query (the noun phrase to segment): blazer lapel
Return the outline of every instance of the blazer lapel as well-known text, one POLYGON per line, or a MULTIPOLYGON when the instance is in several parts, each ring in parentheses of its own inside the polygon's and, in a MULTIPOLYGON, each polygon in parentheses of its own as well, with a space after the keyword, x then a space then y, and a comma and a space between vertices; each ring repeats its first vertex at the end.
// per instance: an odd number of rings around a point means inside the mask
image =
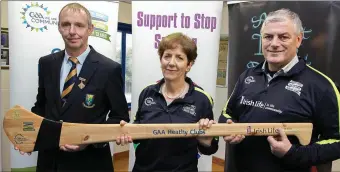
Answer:
POLYGON ((63 51, 59 53, 56 53, 54 56, 54 60, 55 60, 54 64, 52 68, 52 80, 55 86, 55 102, 57 106, 57 109, 60 115, 61 104, 61 100, 60 85, 60 73, 65 52, 63 51))
POLYGON ((68 108, 75 102, 79 99, 84 99, 83 95, 82 97, 82 92, 86 87, 87 84, 90 80, 92 76, 96 70, 97 69, 98 61, 95 56, 96 53, 92 48, 86 59, 78 76, 78 79, 72 89, 66 103, 62 106, 61 111, 62 116, 68 108), (85 79, 84 83, 85 87, 81 89, 79 85, 81 83, 81 79, 85 79))

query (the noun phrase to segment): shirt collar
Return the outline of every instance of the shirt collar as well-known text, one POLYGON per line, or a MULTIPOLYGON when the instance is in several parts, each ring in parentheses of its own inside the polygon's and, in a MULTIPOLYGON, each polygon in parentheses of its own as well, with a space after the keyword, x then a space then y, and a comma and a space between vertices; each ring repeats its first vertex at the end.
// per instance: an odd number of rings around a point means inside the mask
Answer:
MULTIPOLYGON (((295 56, 288 64, 278 71, 278 72, 283 71, 283 73, 288 73, 299 61, 298 57, 297 56, 296 54, 295 56)), ((266 66, 264 65, 267 65, 267 62, 265 61, 262 66, 262 70, 265 71, 266 66)))
MULTIPOLYGON (((87 48, 82 54, 77 57, 78 60, 81 65, 83 64, 90 51, 91 50, 89 46, 87 46, 87 48)), ((66 61, 67 63, 70 56, 65 49, 65 54, 64 59, 65 63, 66 61)))

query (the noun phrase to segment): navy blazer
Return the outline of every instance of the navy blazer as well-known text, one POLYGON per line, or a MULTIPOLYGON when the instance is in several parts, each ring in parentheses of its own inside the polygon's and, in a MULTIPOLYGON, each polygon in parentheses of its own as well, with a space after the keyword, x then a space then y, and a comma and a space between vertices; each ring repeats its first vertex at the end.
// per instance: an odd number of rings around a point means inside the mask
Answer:
MULTIPOLYGON (((98 124, 110 123, 117 124, 122 120, 129 121, 128 107, 123 88, 122 69, 120 64, 108 58, 97 52, 90 46, 91 50, 88 55, 78 76, 78 79, 73 88, 68 98, 66 103, 62 103, 59 86, 60 84, 60 72, 65 50, 39 58, 39 83, 38 92, 35 103, 31 111, 45 118, 57 121, 61 120, 65 122, 79 123, 98 124), (108 120, 106 118, 108 113, 108 120)), ((109 144, 99 144, 104 146, 89 145, 83 151, 75 152, 65 152, 58 149, 43 151, 39 151, 38 156, 37 171, 108 171, 113 172, 113 167, 109 144)))

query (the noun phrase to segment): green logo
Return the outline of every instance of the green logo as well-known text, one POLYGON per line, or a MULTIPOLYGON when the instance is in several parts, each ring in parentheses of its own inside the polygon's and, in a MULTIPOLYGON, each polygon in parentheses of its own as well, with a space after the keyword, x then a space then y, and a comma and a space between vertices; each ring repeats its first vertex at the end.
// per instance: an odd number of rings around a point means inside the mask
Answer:
POLYGON ((86 94, 85 101, 83 102, 83 106, 87 108, 92 108, 96 105, 94 103, 93 105, 94 101, 94 97, 96 97, 92 94, 86 94))

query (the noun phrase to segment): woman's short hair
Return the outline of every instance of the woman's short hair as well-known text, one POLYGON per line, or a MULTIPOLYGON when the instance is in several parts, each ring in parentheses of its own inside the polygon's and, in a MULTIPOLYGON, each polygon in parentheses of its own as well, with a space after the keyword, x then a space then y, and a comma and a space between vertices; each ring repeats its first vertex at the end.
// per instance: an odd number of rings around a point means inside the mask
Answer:
POLYGON ((169 49, 173 49, 177 47, 179 44, 181 47, 183 52, 187 55, 188 61, 189 64, 190 62, 194 63, 197 57, 197 48, 196 44, 191 38, 184 34, 179 32, 175 32, 177 33, 173 33, 163 38, 160 43, 158 49, 158 55, 159 55, 161 59, 163 55, 165 50, 169 49))

